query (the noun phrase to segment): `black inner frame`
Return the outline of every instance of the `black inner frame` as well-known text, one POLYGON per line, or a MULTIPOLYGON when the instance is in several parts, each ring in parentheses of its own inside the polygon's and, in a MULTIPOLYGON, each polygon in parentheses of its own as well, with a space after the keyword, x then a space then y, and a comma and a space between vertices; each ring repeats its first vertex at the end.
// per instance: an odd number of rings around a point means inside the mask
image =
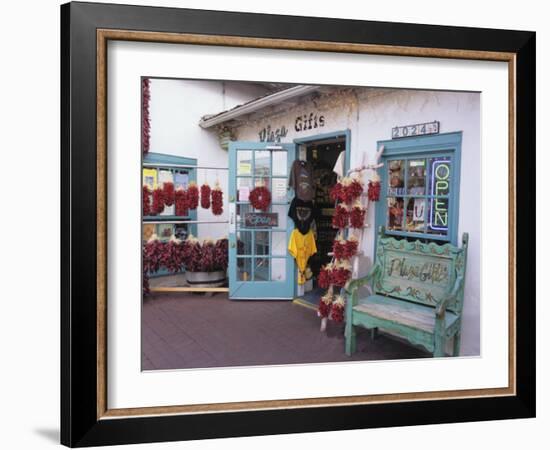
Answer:
POLYGON ((61 291, 61 443, 70 446, 83 446, 304 432, 531 417, 535 416, 535 88, 535 36, 534 32, 272 15, 88 3, 72 3, 61 6, 61 291), (517 254, 516 310, 517 344, 516 375, 517 395, 511 396, 292 409, 127 418, 97 420, 96 271, 96 32, 99 28, 306 40, 505 52, 515 53, 517 57, 516 88, 516 157, 517 193, 516 218, 517 254))

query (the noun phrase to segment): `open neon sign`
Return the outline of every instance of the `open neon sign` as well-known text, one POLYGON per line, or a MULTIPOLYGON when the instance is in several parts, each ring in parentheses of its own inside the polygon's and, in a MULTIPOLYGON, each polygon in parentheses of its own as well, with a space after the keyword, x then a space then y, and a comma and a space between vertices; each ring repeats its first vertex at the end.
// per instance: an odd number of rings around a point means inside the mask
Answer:
MULTIPOLYGON (((435 160, 432 162, 431 179, 431 196, 447 195, 449 191, 450 167, 450 161, 446 160, 435 160)), ((430 221, 429 226, 432 230, 448 232, 448 200, 437 198, 433 198, 429 201, 431 202, 430 212, 430 221)))

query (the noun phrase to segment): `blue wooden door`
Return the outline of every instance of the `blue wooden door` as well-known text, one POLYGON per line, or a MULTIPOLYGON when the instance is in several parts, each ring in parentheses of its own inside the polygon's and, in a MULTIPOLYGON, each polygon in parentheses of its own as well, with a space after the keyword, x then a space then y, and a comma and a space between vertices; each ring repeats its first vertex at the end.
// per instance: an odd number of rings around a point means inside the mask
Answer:
POLYGON ((287 190, 289 170, 295 158, 296 150, 294 144, 280 144, 249 142, 231 142, 229 148, 229 298, 237 300, 271 300, 292 299, 294 294, 294 263, 287 250, 289 238, 293 228, 292 222, 287 216, 289 201, 289 194, 287 190), (271 219, 276 219, 276 226, 267 226, 255 223, 250 214, 260 212, 252 208, 247 196, 252 189, 259 185, 264 185, 270 190, 272 198, 268 213, 272 213, 271 219))

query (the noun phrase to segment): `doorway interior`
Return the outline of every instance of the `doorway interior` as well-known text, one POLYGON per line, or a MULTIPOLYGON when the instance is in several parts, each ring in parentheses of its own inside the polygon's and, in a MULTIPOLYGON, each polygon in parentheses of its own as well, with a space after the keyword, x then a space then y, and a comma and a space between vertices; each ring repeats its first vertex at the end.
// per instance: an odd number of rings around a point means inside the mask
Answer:
POLYGON ((308 265, 312 273, 311 278, 303 285, 297 285, 295 303, 308 307, 317 308, 320 296, 325 292, 318 285, 318 278, 321 267, 331 261, 332 244, 338 230, 332 227, 332 218, 334 214, 335 204, 330 198, 330 190, 336 183, 338 177, 334 169, 340 155, 343 151, 344 171, 348 171, 349 149, 349 131, 330 135, 316 136, 296 142, 298 146, 298 159, 310 161, 314 171, 315 193, 314 199, 315 209, 315 220, 312 226, 315 236, 317 251, 309 260, 308 265))

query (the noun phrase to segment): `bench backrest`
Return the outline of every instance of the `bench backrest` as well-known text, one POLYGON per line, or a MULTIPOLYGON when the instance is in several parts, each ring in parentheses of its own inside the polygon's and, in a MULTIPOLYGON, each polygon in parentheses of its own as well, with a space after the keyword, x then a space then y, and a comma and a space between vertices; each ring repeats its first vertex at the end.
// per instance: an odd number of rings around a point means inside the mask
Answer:
MULTIPOLYGON (((465 274, 467 254, 468 234, 464 232, 461 249, 450 244, 423 243, 419 241, 410 242, 405 239, 397 239, 387 236, 383 236, 383 227, 378 234, 376 253, 376 263, 380 269, 377 276, 373 281, 375 293, 402 299, 435 307, 453 287, 457 277, 465 274)), ((463 288, 454 301, 449 302, 447 309, 459 314, 462 310, 463 294, 463 288)))

